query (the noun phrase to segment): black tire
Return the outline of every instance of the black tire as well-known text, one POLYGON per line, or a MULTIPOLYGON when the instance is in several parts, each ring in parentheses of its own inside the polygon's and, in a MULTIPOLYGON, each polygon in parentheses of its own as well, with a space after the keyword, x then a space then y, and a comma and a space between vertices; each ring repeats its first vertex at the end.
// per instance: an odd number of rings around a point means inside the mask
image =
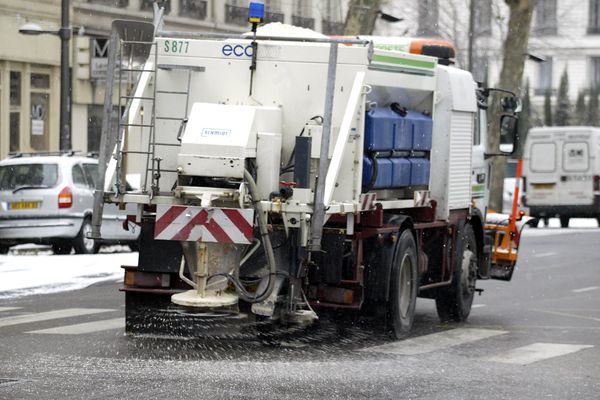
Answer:
POLYGON ((0 254, 7 254, 10 248, 10 246, 8 245, 0 244, 0 254))
POLYGON ((549 227, 549 218, 547 217, 546 217, 542 218, 542 219, 544 223, 544 227, 547 227, 545 228, 549 227))
POLYGON ((442 322, 454 321, 456 322, 465 321, 469 315, 473 301, 475 290, 475 285, 477 276, 478 262, 477 243, 473 229, 471 225, 467 223, 459 230, 456 245, 456 253, 454 269, 452 282, 450 286, 439 289, 436 298, 436 305, 438 316, 442 322))
POLYGON ((390 292, 388 304, 388 320, 394 336, 398 339, 406 336, 410 331, 413 325, 417 294, 418 283, 417 268, 417 249, 413 235, 408 229, 402 232, 397 243, 392 263, 390 281, 390 292))
POLYGON ((56 242, 52 244, 52 249, 54 254, 57 255, 66 255, 70 254, 73 247, 72 244, 66 241, 62 241, 60 242, 56 242))
POLYGON ((100 247, 96 240, 86 237, 92 232, 92 227, 91 222, 89 218, 85 218, 82 224, 82 226, 77 236, 73 241, 73 246, 75 250, 76 254, 93 254, 97 253, 100 247))
POLYGON ((130 242, 129 241, 128 246, 132 252, 139 252, 140 248, 139 240, 135 240, 137 241, 130 242))
POLYGON ((566 216, 559 216, 560 222, 561 227, 564 228, 568 228, 569 224, 570 217, 566 216))

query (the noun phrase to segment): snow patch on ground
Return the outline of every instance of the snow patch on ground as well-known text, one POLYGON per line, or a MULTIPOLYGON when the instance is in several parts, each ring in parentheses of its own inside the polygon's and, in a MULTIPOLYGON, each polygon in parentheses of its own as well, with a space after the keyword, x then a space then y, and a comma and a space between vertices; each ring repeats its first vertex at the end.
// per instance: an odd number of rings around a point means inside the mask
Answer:
POLYGON ((20 297, 29 295, 53 293, 81 289, 100 282, 116 280, 123 277, 122 265, 137 265, 138 253, 104 253, 106 254, 86 255, 14 255, 0 256, 0 299, 20 297))

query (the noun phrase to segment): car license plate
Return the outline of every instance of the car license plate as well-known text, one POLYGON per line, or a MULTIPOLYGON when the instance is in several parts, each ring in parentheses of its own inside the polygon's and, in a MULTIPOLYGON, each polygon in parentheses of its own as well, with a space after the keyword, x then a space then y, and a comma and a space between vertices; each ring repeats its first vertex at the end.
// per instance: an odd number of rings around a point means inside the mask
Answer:
POLYGON ((14 202, 8 203, 8 209, 14 210, 31 209, 35 209, 39 208, 39 206, 40 202, 36 201, 21 201, 19 202, 14 202))
POLYGON ((554 183, 548 183, 546 184, 532 184, 532 187, 535 189, 540 190, 544 190, 553 189, 555 185, 554 183))

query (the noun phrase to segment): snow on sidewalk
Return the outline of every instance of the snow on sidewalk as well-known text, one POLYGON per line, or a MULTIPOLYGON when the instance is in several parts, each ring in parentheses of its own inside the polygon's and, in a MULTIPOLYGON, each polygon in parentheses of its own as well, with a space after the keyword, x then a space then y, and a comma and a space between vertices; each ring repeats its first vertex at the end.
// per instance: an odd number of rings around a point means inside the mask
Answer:
POLYGON ((137 265, 138 253, 114 253, 112 254, 78 255, 14 255, 0 256, 0 299, 4 299, 37 294, 53 293, 81 289, 100 282, 122 279, 123 275, 122 265, 137 265))

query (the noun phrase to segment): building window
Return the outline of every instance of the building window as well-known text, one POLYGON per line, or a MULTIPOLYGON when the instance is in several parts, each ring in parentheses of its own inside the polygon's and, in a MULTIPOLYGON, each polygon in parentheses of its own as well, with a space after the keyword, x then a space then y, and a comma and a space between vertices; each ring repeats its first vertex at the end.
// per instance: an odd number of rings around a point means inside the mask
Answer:
POLYGON ((557 35, 557 0, 545 0, 538 3, 535 9, 535 18, 532 32, 533 34, 542 36, 547 35, 557 35))
POLYGON ((590 84, 590 88, 595 89, 600 89, 600 56, 596 56, 598 57, 591 57, 590 62, 591 60, 591 65, 590 84))
POLYGON ((248 25, 248 9, 247 2, 239 0, 229 0, 225 6, 225 22, 230 24, 241 25, 248 25))
POLYGON ((439 32, 438 27, 438 0, 423 0, 418 3, 418 29, 417 36, 438 36, 439 32))
POLYGON ((10 112, 9 121, 10 126, 9 127, 9 152, 18 152, 20 147, 20 112, 10 112))
POLYGON ((10 71, 10 106, 21 106, 21 72, 15 71, 10 71))
POLYGON ((311 29, 314 29, 315 23, 314 18, 312 18, 312 5, 310 0, 298 0, 294 2, 294 6, 292 18, 292 23, 293 25, 311 29))
POLYGON ((588 33, 595 34, 600 33, 600 0, 589 0, 589 18, 588 33))
POLYGON ((180 0, 180 8, 179 12, 180 16, 185 17, 202 20, 206 19, 207 13, 207 0, 180 0))
POLYGON ((534 90, 534 95, 545 95, 548 90, 553 94, 553 89, 552 85, 553 79, 553 62, 552 57, 546 57, 546 61, 542 62, 538 64, 538 69, 537 84, 534 90))
POLYGON ((492 0, 482 0, 477 3, 477 7, 475 7, 474 25, 474 31, 476 36, 491 36, 492 6, 492 0))
POLYGON ((42 73, 31 73, 30 78, 31 85, 30 104, 31 109, 30 118, 30 144, 33 149, 38 150, 49 150, 49 117, 50 75, 42 73))
POLYGON ((141 0, 140 6, 140 10, 143 11, 153 12, 153 5, 154 3, 158 3, 158 5, 164 7, 164 15, 169 14, 171 7, 171 5, 170 0, 141 0))
POLYGON ((124 8, 128 6, 129 2, 129 0, 86 0, 90 3, 99 4, 113 7, 124 8))
POLYGON ((341 5, 339 1, 333 0, 327 0, 324 6, 322 4, 322 8, 321 12, 323 16, 322 23, 322 33, 329 35, 342 35, 344 28, 344 19, 342 13, 341 5))
POLYGON ((284 23, 284 15, 281 9, 280 2, 279 0, 265 0, 265 22, 269 23, 270 22, 279 22, 284 23))
POLYGON ((18 152, 20 148, 20 128, 21 90, 22 86, 21 81, 21 72, 17 71, 10 71, 9 94, 9 104, 10 108, 9 125, 9 152, 18 152))

